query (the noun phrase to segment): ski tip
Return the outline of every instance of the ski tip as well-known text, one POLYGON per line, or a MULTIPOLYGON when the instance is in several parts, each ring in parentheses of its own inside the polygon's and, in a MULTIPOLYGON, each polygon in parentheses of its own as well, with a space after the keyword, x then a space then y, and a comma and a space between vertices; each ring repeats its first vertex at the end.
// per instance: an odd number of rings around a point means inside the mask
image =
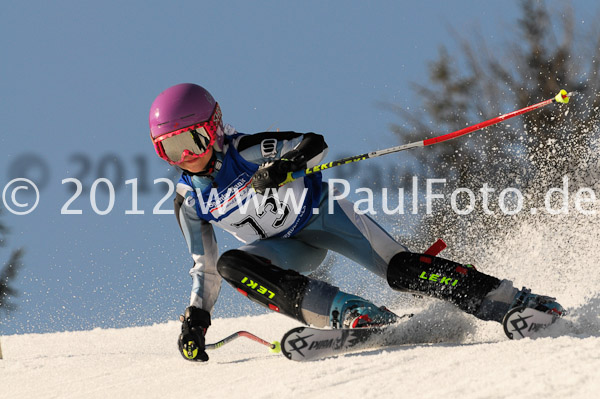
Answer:
POLYGON ((563 103, 566 104, 569 102, 570 96, 573 93, 567 93, 567 91, 563 89, 561 89, 559 93, 555 96, 555 101, 559 103, 563 103))

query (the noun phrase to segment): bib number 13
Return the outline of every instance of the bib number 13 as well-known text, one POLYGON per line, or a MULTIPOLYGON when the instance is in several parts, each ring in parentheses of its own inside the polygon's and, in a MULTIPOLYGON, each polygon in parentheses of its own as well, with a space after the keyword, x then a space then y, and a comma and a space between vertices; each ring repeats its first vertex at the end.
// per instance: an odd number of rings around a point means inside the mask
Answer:
POLYGON ((247 225, 251 227, 260 238, 263 239, 268 237, 260 222, 263 220, 268 215, 272 216, 275 215, 277 216, 270 225, 276 230, 283 226, 290 213, 290 209, 288 205, 280 201, 278 202, 272 195, 265 200, 264 207, 256 210, 256 216, 247 216, 238 222, 231 225, 237 228, 242 228, 247 225))

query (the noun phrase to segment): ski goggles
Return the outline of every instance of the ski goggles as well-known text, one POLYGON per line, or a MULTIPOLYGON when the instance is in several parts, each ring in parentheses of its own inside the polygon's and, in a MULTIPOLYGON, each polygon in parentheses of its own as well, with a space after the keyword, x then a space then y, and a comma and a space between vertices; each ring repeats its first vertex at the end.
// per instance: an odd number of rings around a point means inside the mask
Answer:
POLYGON ((204 156, 214 144, 216 140, 218 131, 221 127, 221 111, 217 102, 210 120, 195 124, 166 134, 152 139, 157 153, 160 157, 171 164, 176 165, 181 164, 186 157, 199 158, 204 156))

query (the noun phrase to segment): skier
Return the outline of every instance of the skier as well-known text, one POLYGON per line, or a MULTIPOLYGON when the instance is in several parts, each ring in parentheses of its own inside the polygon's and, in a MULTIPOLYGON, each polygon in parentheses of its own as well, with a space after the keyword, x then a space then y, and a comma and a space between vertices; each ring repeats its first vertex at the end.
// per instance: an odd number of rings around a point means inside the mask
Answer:
POLYGON ((317 165, 326 155, 328 147, 321 134, 286 131, 244 134, 223 123, 220 107, 208 91, 196 84, 179 84, 161 92, 152 104, 149 117, 151 136, 156 152, 163 160, 182 169, 175 200, 175 213, 194 262, 190 272, 193 281, 190 304, 184 312, 178 346, 183 358, 194 361, 207 361, 204 336, 211 323, 211 311, 217 299, 223 279, 248 298, 270 309, 292 317, 302 323, 320 327, 343 327, 356 328, 394 323, 398 317, 384 307, 379 307, 363 298, 341 291, 336 287, 308 276, 320 266, 328 251, 332 250, 353 260, 387 281, 392 289, 423 294, 451 302, 464 311, 480 319, 500 322, 508 311, 518 305, 560 314, 564 311, 554 298, 534 294, 525 288, 518 290, 511 281, 484 274, 472 267, 431 255, 411 252, 366 215, 355 214, 352 202, 331 198, 333 194, 319 172, 288 183, 288 173, 317 165), (239 248, 227 251, 219 256, 212 225, 221 227, 246 244, 239 248), (331 201, 334 209, 327 209, 331 201))

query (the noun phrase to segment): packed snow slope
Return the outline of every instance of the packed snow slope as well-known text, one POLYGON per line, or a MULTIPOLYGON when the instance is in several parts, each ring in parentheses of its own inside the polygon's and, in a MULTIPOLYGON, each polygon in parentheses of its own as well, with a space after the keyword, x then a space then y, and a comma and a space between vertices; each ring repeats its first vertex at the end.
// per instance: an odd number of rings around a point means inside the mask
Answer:
MULTIPOLYGON (((510 341, 506 339, 497 324, 476 322, 444 305, 435 304, 422 312, 422 331, 415 335, 415 342, 431 340, 446 342, 433 344, 413 344, 370 350, 338 357, 303 363, 293 362, 246 338, 240 338, 210 353, 209 363, 194 363, 186 361, 177 353, 175 342, 179 328, 179 322, 123 329, 98 329, 90 331, 2 336, 4 360, 0 360, 1 398, 234 398, 239 397, 268 398, 296 397, 301 398, 409 397, 414 398, 498 398, 534 397, 555 398, 597 398, 600 391, 600 338, 586 333, 570 333, 566 336, 510 341)), ((241 329, 249 330, 268 340, 280 339, 285 330, 296 325, 294 321, 275 314, 216 320, 207 337, 212 341, 241 329)))

